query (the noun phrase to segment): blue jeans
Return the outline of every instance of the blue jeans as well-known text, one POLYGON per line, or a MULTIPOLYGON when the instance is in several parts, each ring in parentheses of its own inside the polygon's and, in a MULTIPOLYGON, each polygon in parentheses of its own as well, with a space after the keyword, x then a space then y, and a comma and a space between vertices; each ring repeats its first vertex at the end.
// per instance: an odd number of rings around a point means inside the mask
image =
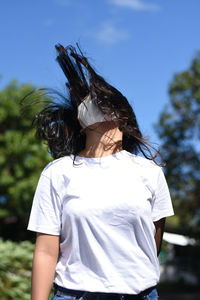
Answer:
POLYGON ((158 299, 158 295, 156 287, 149 288, 146 290, 137 295, 123 294, 111 293, 91 292, 87 292, 67 289, 54 284, 54 296, 50 299, 53 300, 134 300, 138 299, 143 300, 156 300, 158 299))

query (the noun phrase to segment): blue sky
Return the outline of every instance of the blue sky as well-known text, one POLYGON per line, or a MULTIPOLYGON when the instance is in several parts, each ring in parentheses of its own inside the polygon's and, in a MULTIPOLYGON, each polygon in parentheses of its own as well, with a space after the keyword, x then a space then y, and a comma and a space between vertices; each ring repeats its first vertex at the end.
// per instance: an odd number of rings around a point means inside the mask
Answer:
POLYGON ((141 128, 145 136, 150 135, 152 142, 160 143, 152 125, 157 121, 160 113, 169 101, 168 86, 174 74, 188 68, 192 59, 200 48, 199 32, 200 28, 200 0, 194 0, 103 0, 99 1, 91 0, 14 0, 3 0, 0 5, 0 20, 1 46, 0 69, 1 78, 0 85, 1 90, 12 79, 16 78, 21 83, 31 83, 39 87, 52 87, 63 91, 65 78, 55 59, 56 55, 55 44, 60 43, 64 45, 79 43, 86 56, 90 58, 90 62, 107 80, 121 91, 128 99, 135 111, 141 128))

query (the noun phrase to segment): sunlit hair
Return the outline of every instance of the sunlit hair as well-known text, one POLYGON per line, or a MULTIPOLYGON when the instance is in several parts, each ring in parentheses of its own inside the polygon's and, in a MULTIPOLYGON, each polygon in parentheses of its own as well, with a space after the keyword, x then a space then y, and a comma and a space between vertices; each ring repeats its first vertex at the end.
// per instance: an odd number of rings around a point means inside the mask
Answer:
MULTIPOLYGON (((122 147, 123 149, 135 154, 141 153, 147 158, 152 160, 156 163, 155 159, 159 155, 159 151, 155 150, 142 135, 138 125, 134 111, 124 95, 122 93, 107 82, 94 70, 80 49, 77 43, 77 49, 71 45, 64 47, 60 44, 56 44, 56 48, 58 55, 56 59, 63 71, 67 79, 66 86, 67 87, 65 95, 53 90, 48 89, 48 93, 60 95, 60 101, 47 101, 44 108, 34 117, 33 124, 36 128, 36 136, 40 139, 46 140, 53 158, 57 158, 72 154, 76 156, 79 152, 85 148, 86 138, 85 134, 77 119, 77 107, 89 93, 102 112, 108 115, 114 114, 118 120, 119 130, 123 132, 122 147)), ((46 91, 46 88, 37 90, 46 91)))

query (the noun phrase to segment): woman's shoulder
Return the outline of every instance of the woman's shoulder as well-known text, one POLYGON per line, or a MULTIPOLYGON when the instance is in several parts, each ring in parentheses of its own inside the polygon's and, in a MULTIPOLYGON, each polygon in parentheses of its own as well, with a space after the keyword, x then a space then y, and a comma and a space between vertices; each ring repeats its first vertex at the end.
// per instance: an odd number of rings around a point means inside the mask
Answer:
POLYGON ((71 168, 71 167, 73 163, 73 158, 70 156, 63 156, 63 157, 56 159, 55 159, 46 165, 42 171, 42 173, 41 174, 45 176, 50 177, 53 175, 57 175, 57 174, 61 175, 71 168))
POLYGON ((151 159, 146 158, 142 156, 131 153, 127 151, 126 150, 126 155, 130 158, 132 162, 141 167, 144 167, 154 169, 160 169, 161 167, 157 164, 156 163, 156 162, 151 159))
POLYGON ((153 160, 142 157, 142 156, 129 153, 130 154, 128 154, 133 164, 133 169, 135 173, 136 174, 140 177, 145 184, 151 191, 155 191, 155 190, 157 187, 157 183, 161 173, 163 173, 162 171, 162 167, 154 162, 153 160))
POLYGON ((159 177, 160 172, 162 169, 162 167, 152 160, 139 155, 133 154, 129 152, 126 152, 126 154, 130 160, 133 165, 133 167, 136 171, 141 176, 145 178, 149 178, 149 180, 154 180, 159 177))

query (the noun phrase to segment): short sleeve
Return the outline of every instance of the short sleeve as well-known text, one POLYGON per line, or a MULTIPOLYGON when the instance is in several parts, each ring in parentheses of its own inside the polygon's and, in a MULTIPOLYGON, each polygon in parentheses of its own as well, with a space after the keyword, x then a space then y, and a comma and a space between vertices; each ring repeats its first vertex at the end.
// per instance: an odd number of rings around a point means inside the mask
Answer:
POLYGON ((159 172, 156 186, 155 191, 153 197, 152 216, 152 220, 155 221, 157 221, 161 219, 162 218, 174 215, 174 212, 170 195, 168 186, 162 168, 159 168, 159 172))
POLYGON ((46 176, 41 174, 35 193, 33 201, 30 215, 27 230, 38 232, 55 235, 60 235, 61 221, 61 202, 59 197, 55 189, 52 184, 51 179, 46 176))

